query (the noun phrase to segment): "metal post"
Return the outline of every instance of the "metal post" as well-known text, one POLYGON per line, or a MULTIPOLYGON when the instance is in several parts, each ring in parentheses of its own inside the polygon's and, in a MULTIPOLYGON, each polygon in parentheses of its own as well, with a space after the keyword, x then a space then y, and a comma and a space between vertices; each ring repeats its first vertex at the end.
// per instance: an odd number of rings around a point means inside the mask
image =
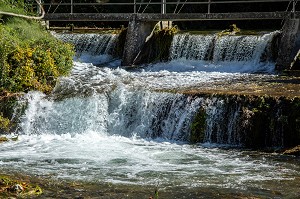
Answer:
POLYGON ((37 1, 40 5, 37 5, 37 14, 40 15, 42 14, 41 5, 40 7, 41 3, 42 3, 41 0, 37 0, 37 1))
POLYGON ((293 0, 293 13, 295 13, 296 5, 296 0, 293 0))
POLYGON ((73 14, 73 0, 71 0, 71 14, 73 14))
POLYGON ((134 0, 134 15, 136 12, 136 0, 134 0))
POLYGON ((162 0, 161 13, 162 14, 166 14, 166 0, 162 0))
POLYGON ((292 18, 295 19, 295 15, 296 5, 296 0, 293 0, 292 11, 292 18))
POLYGON ((210 14, 211 10, 211 0, 208 0, 208 14, 210 14))

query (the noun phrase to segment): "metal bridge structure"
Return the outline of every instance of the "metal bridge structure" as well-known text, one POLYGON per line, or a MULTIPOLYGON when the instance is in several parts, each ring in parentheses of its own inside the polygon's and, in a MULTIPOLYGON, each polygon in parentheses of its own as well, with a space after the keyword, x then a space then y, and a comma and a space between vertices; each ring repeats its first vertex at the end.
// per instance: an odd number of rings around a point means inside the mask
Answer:
POLYGON ((44 2, 42 4, 46 12, 44 19, 50 21, 130 21, 133 16, 140 21, 179 21, 202 20, 240 20, 263 19, 275 19, 296 18, 300 18, 299 6, 297 0, 126 0, 90 0, 89 3, 78 0, 49 0, 48 3, 44 2), (279 5, 282 9, 272 9, 273 6, 279 5))

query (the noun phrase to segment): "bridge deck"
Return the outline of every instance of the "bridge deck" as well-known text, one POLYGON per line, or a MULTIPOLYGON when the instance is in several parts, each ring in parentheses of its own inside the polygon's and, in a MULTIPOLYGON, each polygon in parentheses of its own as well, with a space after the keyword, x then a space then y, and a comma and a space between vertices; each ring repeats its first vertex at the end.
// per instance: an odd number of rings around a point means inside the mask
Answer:
POLYGON ((300 12, 296 11, 293 17, 291 12, 255 12, 233 13, 183 13, 175 14, 169 13, 165 14, 155 13, 139 13, 135 14, 131 13, 72 13, 74 14, 68 13, 58 13, 46 14, 44 18, 45 20, 54 21, 129 21, 132 16, 136 15, 137 20, 144 21, 182 21, 205 20, 236 20, 259 19, 277 19, 290 18, 294 17, 296 18, 300 18, 300 12))

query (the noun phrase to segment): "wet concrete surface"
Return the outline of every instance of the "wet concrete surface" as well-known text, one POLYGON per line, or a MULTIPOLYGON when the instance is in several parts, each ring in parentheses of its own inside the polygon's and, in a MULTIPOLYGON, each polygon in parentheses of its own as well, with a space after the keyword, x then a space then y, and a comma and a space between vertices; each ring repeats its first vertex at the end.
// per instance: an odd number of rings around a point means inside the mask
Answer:
POLYGON ((240 77, 234 79, 204 83, 193 87, 174 90, 176 92, 187 94, 222 94, 243 95, 266 96, 281 97, 285 97, 289 98, 300 97, 300 77, 284 76, 270 76, 252 75, 254 76, 240 77))

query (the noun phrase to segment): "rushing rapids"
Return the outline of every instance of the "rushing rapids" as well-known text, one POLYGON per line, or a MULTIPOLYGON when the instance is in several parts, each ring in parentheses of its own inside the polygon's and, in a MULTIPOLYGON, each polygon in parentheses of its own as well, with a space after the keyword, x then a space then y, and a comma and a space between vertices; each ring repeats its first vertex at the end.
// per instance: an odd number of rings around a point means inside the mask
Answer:
MULTIPOLYGON (((102 184, 109 183, 121 186, 125 184, 129 186, 156 187, 162 192, 167 193, 165 198, 181 198, 182 194, 194 199, 198 191, 208 192, 214 189, 218 192, 227 191, 234 195, 244 195, 262 197, 299 197, 300 173, 299 160, 276 155, 247 151, 218 149, 214 146, 239 147, 250 146, 257 141, 255 136, 249 138, 247 132, 254 128, 251 124, 261 119, 254 115, 268 108, 268 104, 262 101, 257 105, 255 100, 245 103, 243 99, 238 97, 199 95, 189 95, 171 92, 164 92, 184 88, 199 87, 224 81, 232 81, 237 78, 249 78, 254 77, 261 79, 273 77, 273 75, 251 74, 246 72, 273 71, 274 64, 259 61, 263 53, 262 46, 267 47, 274 33, 253 37, 227 36, 215 42, 213 62, 205 58, 214 36, 175 36, 171 51, 172 60, 167 63, 161 63, 130 71, 119 68, 119 61, 112 62, 106 67, 97 67, 91 63, 75 62, 71 75, 67 77, 62 77, 51 95, 47 96, 37 92, 30 92, 20 100, 20 104, 28 104, 18 130, 19 141, 0 144, 0 164, 3 171, 20 171, 30 174, 49 175, 61 179, 80 180, 102 184), (190 37, 194 53, 189 53, 181 37, 190 37), (225 42, 238 43, 235 47, 228 43, 234 50, 225 51, 225 42), (195 140, 195 127, 202 129, 195 140), (199 45, 202 41, 206 45, 199 45)), ((285 128, 284 123, 290 117, 283 109, 285 104, 280 101, 273 101, 276 110, 270 109, 270 113, 277 116, 269 121, 276 127, 285 128)), ((286 139, 281 130, 269 135, 262 135, 259 147, 282 147, 286 139)), ((100 62, 106 62, 107 58, 97 56, 100 62)), ((212 193, 210 197, 218 197, 212 193)))

